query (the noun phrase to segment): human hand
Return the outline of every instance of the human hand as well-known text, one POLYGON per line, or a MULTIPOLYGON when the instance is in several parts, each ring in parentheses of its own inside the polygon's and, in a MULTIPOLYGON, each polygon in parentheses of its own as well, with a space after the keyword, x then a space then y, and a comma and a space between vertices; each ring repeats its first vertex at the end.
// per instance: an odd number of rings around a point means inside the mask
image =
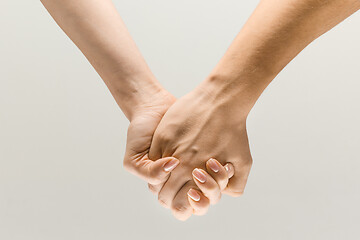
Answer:
MULTIPOLYGON (((161 188, 168 178, 171 171, 176 167, 179 162, 176 158, 170 157, 161 158, 154 161, 148 157, 148 153, 154 132, 162 117, 170 106, 174 103, 175 99, 172 95, 164 90, 155 95, 144 104, 140 105, 134 113, 128 130, 128 134, 126 152, 124 160, 124 165, 127 170, 138 176, 148 182, 152 192, 157 194, 158 190, 153 189, 152 186, 156 186, 157 188, 161 188)), ((232 177, 234 168, 231 164, 223 166, 215 160, 209 160, 209 164, 207 167, 209 174, 203 171, 207 179, 204 183, 194 180, 199 186, 192 186, 192 189, 188 188, 188 198, 180 199, 190 205, 192 212, 196 215, 202 215, 206 213, 211 203, 213 204, 219 200, 221 195, 221 191, 227 186, 228 179, 232 177)))
MULTIPOLYGON (((179 211, 180 212, 187 210, 195 215, 204 215, 208 210, 211 204, 215 204, 219 201, 221 197, 221 193, 227 185, 229 179, 233 176, 234 172, 234 168, 232 164, 228 163, 223 167, 218 161, 214 159, 209 159, 206 164, 206 168, 207 172, 202 169, 194 169, 192 175, 193 179, 197 186, 189 185, 181 189, 181 193, 178 193, 183 196, 189 195, 186 197, 178 198, 173 207, 177 211, 174 211, 174 216, 180 220, 186 220, 190 215, 175 214, 179 211), (185 207, 188 209, 182 209, 186 205, 191 207, 185 207)), ((150 191, 157 195, 163 184, 155 185, 149 184, 150 191)), ((162 204, 165 208, 169 208, 166 205, 162 204)))
POLYGON ((164 185, 153 185, 152 188, 159 192, 159 202, 171 209, 176 217, 180 219, 186 219, 191 216, 193 209, 188 201, 184 201, 187 197, 187 193, 190 188, 195 188, 199 182, 193 181, 192 170, 196 168, 205 169, 207 166, 206 161, 211 158, 215 158, 223 165, 230 162, 234 167, 235 174, 229 181, 223 192, 232 196, 239 196, 243 193, 252 164, 252 160, 249 147, 246 129, 246 120, 248 108, 244 106, 245 111, 239 111, 239 102, 235 103, 229 96, 223 96, 215 94, 205 85, 200 85, 197 89, 175 102, 168 110, 163 117, 154 134, 149 154, 150 159, 157 159, 167 157, 175 157, 181 161, 181 166, 172 171, 171 175, 164 185))
POLYGON ((234 175, 234 168, 232 164, 228 163, 223 167, 216 159, 211 159, 206 162, 206 167, 207 171, 197 168, 192 171, 193 180, 198 188, 201 192, 197 191, 191 184, 185 185, 181 189, 178 193, 179 196, 182 196, 182 191, 183 193, 187 192, 188 198, 188 202, 184 198, 180 197, 176 198, 173 203, 173 209, 176 209, 173 212, 176 218, 180 220, 185 220, 191 216, 191 210, 192 209, 192 214, 197 215, 204 215, 208 211, 210 204, 216 204, 221 198, 221 193, 226 187, 230 178, 234 175), (183 207, 188 205, 189 204, 192 208, 183 207), (188 212, 188 214, 184 214, 184 212, 188 212))
POLYGON ((170 106, 176 101, 176 98, 168 92, 164 90, 160 90, 155 94, 151 95, 147 101, 137 107, 136 111, 134 111, 134 115, 130 121, 127 136, 126 152, 124 158, 123 164, 125 169, 137 176, 143 179, 149 183, 158 185, 164 183, 167 179, 171 171, 179 164, 179 160, 173 157, 158 158, 156 161, 151 160, 148 155, 153 135, 161 119, 170 106))

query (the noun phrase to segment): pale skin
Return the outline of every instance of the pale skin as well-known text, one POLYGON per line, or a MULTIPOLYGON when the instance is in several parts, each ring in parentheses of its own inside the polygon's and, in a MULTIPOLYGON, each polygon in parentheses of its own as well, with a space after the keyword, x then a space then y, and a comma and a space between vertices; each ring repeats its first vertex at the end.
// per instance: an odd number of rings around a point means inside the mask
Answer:
POLYGON ((246 127, 247 115, 262 92, 277 74, 304 48, 315 39, 349 16, 360 8, 360 0, 262 0, 209 77, 190 93, 178 100, 162 88, 151 72, 131 38, 110 0, 41 0, 44 5, 59 25, 81 50, 105 82, 118 104, 130 121, 124 165, 126 169, 147 181, 152 192, 156 193, 162 205, 171 209, 177 219, 185 220, 193 214, 202 215, 208 210, 210 204, 216 203, 223 193, 239 197, 244 191, 252 162, 248 141, 246 127))
MULTIPOLYGON (((43 4, 57 23, 84 54, 106 84, 119 106, 130 121, 124 165, 132 172, 145 180, 150 184, 160 184, 166 182, 172 170, 179 164, 179 160, 173 157, 160 158, 155 161, 148 159, 148 153, 152 138, 156 128, 165 112, 177 100, 170 93, 163 89, 150 70, 127 30, 115 8, 110 0, 41 0, 43 4), (129 162, 133 168, 129 167, 129 162)), ((219 194, 227 184, 228 180, 233 174, 233 167, 229 164, 223 166, 213 159, 208 162, 215 166, 216 172, 211 170, 213 174, 208 174, 208 182, 192 195, 196 201, 192 204, 194 213, 200 215, 206 212, 209 206, 214 191, 219 194)))
POLYGON ((204 168, 205 162, 210 156, 216 158, 221 164, 232 163, 236 172, 223 192, 235 196, 240 196, 244 191, 252 163, 249 147, 246 128, 246 120, 249 112, 262 92, 280 71, 302 50, 315 39, 355 12, 360 8, 360 0, 333 0, 329 1, 313 0, 262 0, 256 9, 218 64, 206 80, 190 93, 176 101, 165 114, 155 132, 149 155, 152 159, 171 156, 181 159, 182 167, 174 170, 167 182, 163 185, 151 187, 157 190, 161 203, 173 209, 176 217, 184 220, 192 215, 191 200, 185 202, 186 192, 190 189, 201 185, 190 173, 193 168, 204 168))

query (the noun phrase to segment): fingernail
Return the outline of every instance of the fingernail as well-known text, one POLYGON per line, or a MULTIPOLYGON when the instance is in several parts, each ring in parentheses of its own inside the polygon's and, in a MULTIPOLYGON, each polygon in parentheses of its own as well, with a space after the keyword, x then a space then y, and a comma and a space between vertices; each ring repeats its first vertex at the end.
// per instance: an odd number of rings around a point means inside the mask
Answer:
POLYGON ((208 164, 211 170, 217 173, 218 171, 219 173, 220 168, 216 161, 215 160, 211 158, 211 159, 208 160, 208 164))
POLYGON ((230 169, 228 164, 227 163, 224 167, 227 172, 229 172, 230 169))
POLYGON ((187 194, 188 194, 188 195, 191 199, 195 201, 199 201, 201 197, 200 196, 196 190, 192 189, 190 189, 187 194))
POLYGON ((202 183, 206 182, 206 175, 200 170, 196 168, 195 170, 194 168, 193 175, 198 181, 202 183))
POLYGON ((175 159, 173 159, 171 160, 165 164, 163 168, 165 172, 169 172, 173 170, 179 163, 179 160, 175 159))

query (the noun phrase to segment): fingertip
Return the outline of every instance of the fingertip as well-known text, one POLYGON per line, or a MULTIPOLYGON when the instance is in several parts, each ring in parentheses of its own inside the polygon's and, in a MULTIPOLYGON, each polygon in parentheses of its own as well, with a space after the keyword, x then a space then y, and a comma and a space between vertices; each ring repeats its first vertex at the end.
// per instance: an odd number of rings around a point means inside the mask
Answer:
POLYGON ((207 172, 201 169, 197 168, 196 168, 192 171, 192 175, 194 180, 199 182, 200 183, 204 184, 207 180, 207 174, 208 176, 207 172))
POLYGON ((148 176, 146 180, 151 184, 156 185, 165 182, 169 177, 171 172, 178 166, 180 162, 178 159, 172 157, 168 157, 166 158, 162 158, 154 161, 150 160, 149 161, 147 171, 147 176, 148 176))
POLYGON ((175 169, 179 164, 181 162, 177 159, 172 157, 167 160, 167 161, 163 166, 163 170, 168 173, 175 169))
POLYGON ((196 215, 200 216, 204 215, 208 212, 210 205, 210 200, 205 196, 201 193, 198 192, 200 196, 200 197, 199 201, 194 201, 188 194, 188 200, 190 204, 193 209, 193 214, 196 215))
POLYGON ((227 163, 224 167, 228 175, 228 177, 229 179, 234 176, 234 167, 232 163, 227 163))
POLYGON ((194 189, 190 189, 187 193, 187 194, 190 198, 192 200, 196 202, 200 201, 201 197, 199 193, 195 190, 194 189))
POLYGON ((216 159, 212 158, 211 158, 206 162, 208 163, 206 163, 209 168, 214 172, 216 173, 220 171, 220 167, 221 165, 216 159))

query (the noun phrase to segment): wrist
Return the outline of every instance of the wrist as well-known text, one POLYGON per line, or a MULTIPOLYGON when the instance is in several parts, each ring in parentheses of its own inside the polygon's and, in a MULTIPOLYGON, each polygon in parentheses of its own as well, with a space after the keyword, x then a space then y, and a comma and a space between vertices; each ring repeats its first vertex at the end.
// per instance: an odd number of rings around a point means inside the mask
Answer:
POLYGON ((227 110, 242 118, 246 118, 252 108, 263 91, 265 89, 266 85, 261 84, 265 78, 271 78, 273 75, 266 75, 252 76, 245 74, 241 76, 236 76, 222 73, 220 74, 212 72, 198 87, 198 91, 206 93, 214 104, 218 105, 227 110))
POLYGON ((152 74, 139 74, 123 77, 118 77, 110 82, 106 82, 109 89, 115 100, 128 119, 131 121, 134 117, 136 115, 140 112, 155 105, 160 105, 159 100, 166 97, 164 96, 167 94, 171 95, 164 89, 162 87, 152 74))

